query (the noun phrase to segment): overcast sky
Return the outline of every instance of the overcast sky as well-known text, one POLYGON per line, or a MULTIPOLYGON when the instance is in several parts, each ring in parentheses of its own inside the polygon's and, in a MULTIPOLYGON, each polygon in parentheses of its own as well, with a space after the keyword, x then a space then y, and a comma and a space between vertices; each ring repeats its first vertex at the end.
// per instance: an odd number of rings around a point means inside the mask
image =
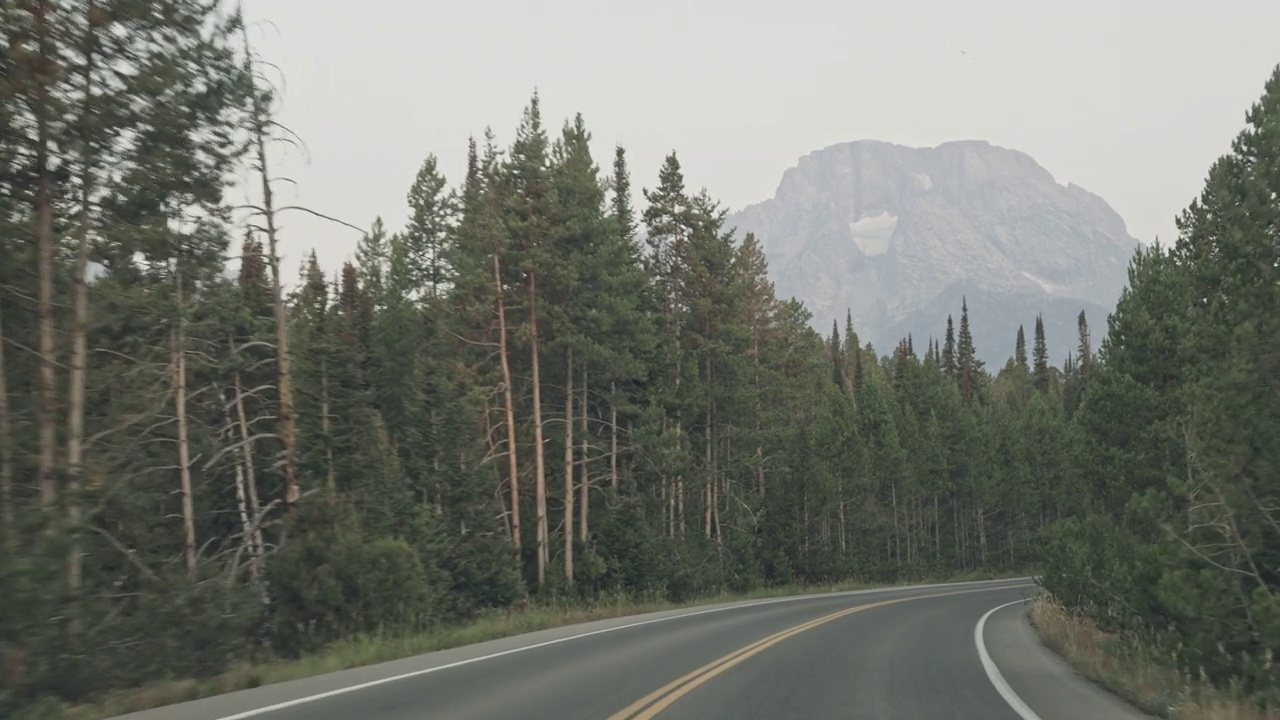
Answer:
MULTIPOLYGON (((615 142, 627 147, 635 187, 653 187, 664 154, 677 151, 692 189, 704 186, 731 210, 772 196, 784 170, 813 149, 857 139, 875 139, 922 147, 958 139, 979 139, 1027 152, 1063 183, 1074 182, 1104 197, 1120 214, 1138 240, 1174 239, 1176 216, 1199 191, 1209 164, 1227 149, 1280 57, 1280 3, 1275 0, 1077 0, 1067 3, 917 0, 866 2, 800 0, 596 1, 243 0, 258 51, 277 68, 285 94, 280 119, 305 142, 309 153, 291 152, 275 170, 298 183, 277 188, 287 202, 300 203, 365 228, 380 214, 392 230, 404 222, 406 192, 424 156, 435 153, 451 183, 462 179, 468 137, 491 125, 505 147, 535 86, 541 95, 544 119, 555 132, 575 111, 584 113, 598 164, 608 168, 615 142)), ((293 213, 284 219, 283 247, 290 280, 303 254, 313 246, 330 276, 352 254, 358 236, 351 230, 293 213)))

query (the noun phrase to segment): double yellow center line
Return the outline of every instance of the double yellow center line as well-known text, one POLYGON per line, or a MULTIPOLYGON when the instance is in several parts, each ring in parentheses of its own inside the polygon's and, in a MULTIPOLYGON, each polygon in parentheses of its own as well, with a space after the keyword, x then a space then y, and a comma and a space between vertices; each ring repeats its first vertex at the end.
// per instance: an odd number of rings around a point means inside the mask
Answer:
POLYGON ((900 598, 861 605, 836 612, 773 634, 722 657, 675 680, 652 692, 611 716, 607 720, 650 720, 680 698, 711 679, 751 657, 789 638, 811 629, 849 615, 878 607, 912 601, 954 595, 1035 586, 1031 582, 1017 585, 1004 585, 900 598))

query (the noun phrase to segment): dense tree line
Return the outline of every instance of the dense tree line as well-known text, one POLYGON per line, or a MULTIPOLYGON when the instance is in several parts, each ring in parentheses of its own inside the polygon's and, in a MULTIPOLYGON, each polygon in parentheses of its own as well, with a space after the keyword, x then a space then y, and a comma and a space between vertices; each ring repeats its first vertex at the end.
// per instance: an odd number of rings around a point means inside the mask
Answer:
POLYGON ((1066 602, 1114 629, 1158 647, 1194 677, 1202 673, 1224 686, 1233 681, 1243 690, 1280 705, 1280 501, 1280 261, 1280 70, 1278 66, 1247 115, 1247 126, 1209 170, 1202 193, 1179 218, 1179 237, 1172 247, 1153 247, 1138 254, 1130 266, 1128 286, 1117 305, 1075 418, 1084 442, 1081 466, 1088 512, 1051 528, 1045 586, 1066 602))
MULTIPOLYGON (((1054 528, 1055 587, 1066 593, 1074 549, 1105 536, 1157 542, 1120 509, 1136 489, 1164 493, 1192 397, 1201 434, 1214 413, 1235 418, 1257 344, 1270 341, 1256 313, 1194 294, 1224 271, 1143 254, 1098 358, 1082 314, 1079 353, 1053 367, 1037 319, 1030 347, 1019 329, 1008 364, 993 374, 976 359, 967 308, 919 353, 911 337, 883 357, 845 320, 823 338, 800 302, 776 297, 758 240, 724 225, 725 212, 706 190, 691 191, 672 152, 636 209, 624 148, 600 168, 581 116, 550 130, 533 95, 505 148, 488 129, 468 146, 465 178, 451 186, 428 156, 406 194, 409 222, 394 230, 375 220, 342 268, 321 268, 313 253, 298 269, 283 268, 281 218, 268 165, 272 145, 286 138, 238 20, 213 0, 29 0, 0 8, 5 45, 0 145, 0 464, 0 711, 46 696, 71 701, 161 678, 205 676, 246 658, 296 656, 358 632, 411 632, 544 598, 646 597, 679 600, 770 584, 936 577, 981 570, 1027 570, 1042 561, 1044 531, 1054 528), (236 207, 229 188, 247 168, 259 191, 251 207, 236 207), (1243 344, 1222 318, 1253 328, 1243 344), (1193 346, 1215 362, 1188 369, 1193 346)), ((1261 528, 1242 540, 1274 554, 1210 557, 1245 595, 1226 596, 1200 566, 1177 582, 1210 586, 1226 614, 1199 632, 1247 635, 1273 612, 1275 545, 1261 528)), ((1253 198, 1231 229, 1265 227, 1260 169, 1197 212, 1206 234, 1229 196, 1253 198)), ((1198 434, 1196 483, 1209 483, 1239 457, 1220 437, 1198 434)), ((1221 517, 1275 518, 1265 495, 1225 488, 1221 517)), ((1235 286, 1261 304, 1266 288, 1242 273, 1235 286)), ((1153 560, 1122 579, 1137 583, 1163 567, 1153 560)))
POLYGON ((635 209, 627 157, 620 146, 602 172, 581 116, 551 132, 533 95, 507 148, 489 131, 469 146, 466 177, 451 187, 429 156, 406 194, 410 220, 392 232, 378 219, 360 240, 355 262, 327 270, 309 256, 294 281, 280 263, 280 208, 273 201, 269 148, 284 136, 237 19, 205 0, 34 0, 2 9, 6 44, 0 252, 0 507, 3 524, 0 704, 9 709, 43 695, 73 701, 158 678, 206 675, 244 658, 297 655, 356 632, 409 632, 538 598, 617 595, 685 600, 723 590, 860 577, 885 580, 1030 565, 1038 529, 1069 511, 1073 438, 1054 390, 1061 374, 1022 356, 995 380, 976 362, 965 311, 958 330, 918 355, 910 339, 882 358, 847 325, 823 339, 800 303, 775 297, 759 242, 724 226, 725 213, 706 191, 690 191, 673 152, 635 209), (261 189, 252 207, 230 201, 233 178, 247 168, 261 189))

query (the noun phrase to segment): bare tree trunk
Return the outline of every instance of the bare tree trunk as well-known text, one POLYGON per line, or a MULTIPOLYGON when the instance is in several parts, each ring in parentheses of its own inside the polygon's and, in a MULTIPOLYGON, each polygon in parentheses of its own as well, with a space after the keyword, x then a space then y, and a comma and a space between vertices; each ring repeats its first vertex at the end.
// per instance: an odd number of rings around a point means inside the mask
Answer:
MULTIPOLYGON (((675 480, 664 473, 662 480, 662 498, 664 502, 664 510, 668 537, 675 537, 676 510, 675 489, 675 480)), ((662 438, 665 440, 669 431, 670 419, 664 415, 662 422, 662 438)))
MULTIPOLYGON (((674 515, 675 533, 683 538, 685 531, 685 513, 683 476, 678 474, 674 481, 674 515)), ((682 382, 682 359, 681 341, 678 324, 676 324, 675 343, 675 375, 674 382, 677 398, 679 395, 682 382)), ((675 423, 675 431, 678 439, 683 436, 682 421, 678 416, 675 423)), ((677 243, 681 242, 677 238, 677 243)))
POLYGON ((934 531, 935 559, 941 561, 940 530, 941 523, 940 520, 939 501, 938 494, 936 491, 933 495, 933 501, 934 511, 933 515, 934 527, 934 531))
POLYGON ((331 400, 327 367, 327 358, 322 358, 321 365, 321 389, 322 393, 321 418, 322 431, 325 441, 326 473, 326 491, 331 501, 335 500, 337 495, 336 476, 333 454, 333 442, 331 422, 330 405, 331 400))
MULTIPOLYGON (((258 579, 256 556, 253 540, 254 534, 254 523, 249 514, 247 496, 244 458, 235 462, 235 490, 237 510, 242 530, 242 546, 245 550, 250 560, 250 572, 254 579, 258 579)), ((233 420, 231 412, 224 402, 224 415, 226 423, 225 434, 229 442, 233 441, 237 433, 238 423, 233 420)), ((240 393, 238 372, 236 374, 236 384, 234 388, 234 394, 231 405, 235 405, 240 393)), ((231 339, 231 344, 234 349, 234 339, 231 339)))
POLYGON ((708 539, 712 537, 711 523, 713 491, 710 483, 707 483, 701 493, 703 504, 704 504, 702 522, 704 536, 708 539))
POLYGON ((518 473, 517 441, 512 383, 507 342, 507 333, 499 259, 496 252, 493 257, 493 269, 499 326, 499 354, 503 378, 507 439, 508 478, 511 512, 511 534, 517 562, 520 561, 522 548, 519 480, 518 473))
MULTIPOLYGON (((496 495, 501 511, 501 516, 503 527, 509 541, 512 540, 511 513, 508 506, 508 498, 506 494, 506 482, 500 472, 496 495)), ((486 444, 488 449, 487 457, 496 458, 499 454, 497 441, 493 437, 494 427, 492 419, 493 410, 487 397, 484 411, 486 444)))
POLYGON ((808 554, 810 550, 810 531, 809 508, 809 492, 807 488, 803 491, 802 498, 802 523, 803 553, 808 554))
POLYGON ((960 519, 958 507, 959 505, 958 498, 952 498, 953 522, 953 529, 956 558, 962 568, 964 565, 963 546, 961 542, 960 525, 960 519))
POLYGON ((1010 523, 1006 528, 1006 541, 1009 553, 1009 558, 1010 568, 1016 567, 1016 560, 1012 524, 1010 523))
POLYGON ((611 383, 610 453, 609 457, 611 489, 616 494, 619 490, 620 484, 618 468, 618 422, 616 390, 616 382, 611 383))
POLYGON ((676 535, 676 516, 675 479, 664 478, 662 493, 665 504, 666 513, 667 535, 673 539, 676 535))
MULTIPOLYGON (((759 329, 753 328, 749 353, 753 366, 753 384, 758 397, 762 394, 760 389, 761 383, 760 370, 759 329)), ((757 466, 757 489, 759 494, 762 498, 766 492, 764 465, 763 447, 757 443, 755 450, 755 455, 757 466)), ((757 435, 761 432, 761 426, 760 413, 756 413, 755 424, 757 435)))
MULTIPOLYGON (((13 434, 8 399, 7 377, 5 370, 5 339, 2 323, 0 323, 0 518, 4 523, 4 533, 1 539, 5 547, 12 549, 16 543, 15 514, 13 503, 13 434)), ((3 300, 0 298, 0 314, 3 309, 3 300)))
POLYGON ((251 516, 254 520, 251 535, 245 540, 250 543, 252 571, 256 578, 261 574, 264 557, 264 545, 259 517, 260 511, 260 501, 256 483, 256 474, 251 431, 247 419, 240 373, 237 371, 234 375, 235 404, 240 435, 243 464, 246 474, 246 490, 251 516))
POLYGON ((530 348, 532 383, 532 407, 535 438, 535 495, 537 526, 537 580, 539 588, 545 585, 546 568, 549 563, 549 539, 547 509, 547 493, 545 467, 545 453, 541 406, 540 357, 538 340, 537 315, 536 273, 530 273, 528 281, 530 348))
POLYGON ((764 464, 763 447, 757 444, 756 450, 757 472, 757 485, 758 493, 763 497, 766 492, 766 486, 764 464))
POLYGON ((715 502, 714 477, 714 469, 712 465, 712 413, 709 406, 706 413, 706 425, 704 429, 704 465, 707 473, 706 488, 704 495, 705 503, 703 523, 705 535, 709 540, 712 536, 712 524, 713 506, 715 502))
POLYGON ((980 505, 975 512, 977 522, 979 539, 979 547, 980 559, 984 565, 987 561, 987 536, 985 518, 985 513, 980 505))
POLYGON ((79 538, 80 512, 79 492, 82 485, 87 352, 87 321, 88 307, 87 270, 90 224, 90 204, 92 196, 94 159, 89 127, 92 104, 95 29, 97 24, 95 1, 89 0, 86 13, 85 63, 82 69, 84 104, 81 110, 82 175, 77 253, 73 273, 71 353, 68 388, 66 508, 70 541, 68 564, 68 587, 75 594, 82 585, 82 562, 79 538))
POLYGON ((847 557, 847 531, 845 507, 845 501, 843 495, 843 487, 839 488, 838 510, 839 532, 839 541, 842 559, 847 557))
POLYGON ((680 537, 684 536, 686 529, 685 498, 684 491, 683 477, 679 476, 676 481, 677 524, 677 533, 680 537))
POLYGON ((901 565, 901 541, 899 525, 899 518, 896 494, 896 481, 891 481, 891 491, 893 522, 893 536, 894 558, 897 565, 901 565))
MULTIPOLYGON (((36 190, 35 199, 38 288, 37 297, 39 331, 38 338, 37 410, 39 433, 39 449, 36 481, 39 488, 41 509, 52 512, 57 499, 57 488, 54 473, 56 452, 55 401, 55 330, 52 306, 55 241, 53 234, 52 186, 49 159, 50 144, 48 82, 45 71, 36 73, 34 106, 37 136, 36 157, 36 190)), ((38 45, 38 63, 51 66, 54 62, 48 18, 49 0, 38 0, 31 5, 38 45)))
POLYGON ((580 456, 578 463, 580 467, 579 478, 579 498, 578 505, 579 515, 578 530, 579 540, 585 545, 589 537, 590 481, 588 462, 589 436, 588 407, 588 376, 585 366, 582 372, 581 403, 579 415, 580 431, 580 456))
POLYGON ((186 406, 185 311, 183 304, 180 273, 176 272, 174 278, 179 317, 177 326, 172 333, 172 364, 175 410, 177 422, 182 515, 184 531, 184 557, 188 576, 194 579, 196 572, 196 546, 194 517, 193 490, 190 471, 190 455, 186 406))
MULTIPOLYGON (((254 137, 263 193, 263 212, 268 243, 268 259, 272 274, 272 287, 276 342, 278 413, 280 435, 284 450, 283 468, 285 485, 284 502, 288 512, 295 512, 301 494, 296 469, 297 443, 287 319, 283 297, 277 231, 274 214, 273 194, 267 160, 266 141, 265 108, 256 100, 253 115, 254 137)), ((245 31, 246 54, 248 50, 247 30, 245 31)))
MULTIPOLYGON (((730 491, 730 479, 725 473, 721 480, 717 482, 718 492, 717 502, 714 509, 713 525, 717 544, 723 544, 725 531, 724 513, 729 509, 731 496, 730 491)), ((727 449, 725 455, 726 464, 730 464, 730 457, 727 449)))
POLYGON ((567 352, 566 364, 567 366, 565 396, 564 467, 564 571, 567 582, 572 585, 574 581, 573 549, 574 477, 574 465, 573 461, 574 443, 573 434, 574 430, 573 413, 574 400, 573 391, 573 370, 572 349, 567 352))
MULTIPOLYGON (((714 399, 709 399, 705 413, 704 442, 704 469, 707 474, 706 483, 704 519, 704 533, 709 540, 712 536, 713 508, 716 501, 715 484, 715 472, 713 454, 714 399)), ((708 389, 713 388, 714 377, 711 358, 708 356, 705 363, 706 381, 708 389)))

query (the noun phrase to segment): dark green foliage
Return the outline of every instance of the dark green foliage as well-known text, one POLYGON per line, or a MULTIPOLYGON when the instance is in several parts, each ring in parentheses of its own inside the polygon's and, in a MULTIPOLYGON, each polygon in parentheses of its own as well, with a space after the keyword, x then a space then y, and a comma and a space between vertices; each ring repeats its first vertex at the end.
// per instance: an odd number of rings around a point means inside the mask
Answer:
POLYGON ((323 502, 305 508, 291 524, 292 537, 268 564, 267 581, 272 593, 271 643, 281 653, 292 656, 359 633, 378 632, 401 633, 425 628, 439 620, 447 600, 443 574, 429 566, 428 544, 417 538, 420 549, 405 541, 362 527, 356 510, 342 501, 334 504, 323 502))
MULTIPOLYGON (((1050 365, 1038 316, 1030 368, 1021 328, 1010 361, 994 376, 976 360, 966 301, 920 358, 909 336, 884 357, 860 341, 849 316, 823 338, 800 302, 776 297, 760 242, 723 226, 725 212, 706 190, 689 192, 676 153, 668 154, 637 218, 624 150, 616 147, 609 179, 601 177, 581 115, 548 138, 535 94, 505 151, 487 129, 482 149, 470 143, 466 178, 452 190, 429 155, 407 193, 410 221, 398 232, 375 218, 352 263, 324 270, 310 255, 286 301, 297 424, 297 475, 304 497, 285 513, 271 267, 259 228, 231 231, 224 182, 239 156, 247 75, 226 41, 235 24, 196 0, 167 0, 168 13, 140 13, 141 3, 104 1, 135 40, 140 77, 111 80, 88 104, 67 77, 53 81, 46 176, 99 181, 88 197, 61 191, 52 200, 56 231, 70 241, 84 209, 96 275, 89 294, 83 483, 57 472, 50 506, 27 481, 13 484, 0 561, 0 670, 0 713, 46 698, 72 702, 155 679, 212 675, 245 658, 295 657, 356 634, 417 632, 537 598, 589 599, 608 595, 685 601, 722 591, 857 578, 882 581, 1043 567, 1048 588, 1108 625, 1178 647, 1183 665, 1267 691, 1267 653, 1280 650, 1276 368, 1280 366, 1275 228, 1280 225, 1280 74, 1182 222, 1182 242, 1135 255, 1128 287, 1095 354, 1082 314, 1079 351, 1060 370, 1050 365), (536 431, 541 430, 547 537, 544 582, 537 582, 536 431), (195 558, 186 562, 177 416, 184 417, 195 558), (241 238, 239 274, 225 273, 232 237, 241 238), (176 358, 185 360, 184 404, 177 401, 176 358), (69 122, 87 107, 100 124, 69 122), (174 231, 181 216, 208 218, 174 231), (88 146, 105 154, 86 164, 88 146)), ((36 203, 31 193, 32 107, 4 106, 0 142, 0 305, 6 349, 38 347, 36 203)), ((4 465, 11 478, 34 475, 45 438, 36 420, 53 415, 58 463, 69 424, 65 371, 56 363, 54 403, 43 408, 34 352, 6 352, 4 465)), ((55 336, 71 336, 71 257, 58 252, 49 286, 55 336)), ((6 7, 1 16, 9 40, 29 37, 30 13, 6 7)), ((80 29, 87 4, 58 3, 58 32, 80 29)), ((26 94, 31 66, 5 77, 7 91, 26 94)))
POLYGON ((1280 71, 1278 66, 1230 151, 1211 167, 1202 193, 1179 219, 1180 237, 1173 248, 1154 247, 1136 253, 1130 267, 1130 281, 1109 324, 1100 352, 1092 356, 1086 320, 1080 315, 1080 353, 1066 377, 1063 396, 1086 440, 1081 462, 1090 513, 1052 528, 1047 547, 1046 586, 1075 608, 1166 649, 1179 668, 1225 685, 1232 681, 1264 703, 1280 704, 1274 659, 1280 655, 1280 416, 1275 378, 1280 361, 1280 329, 1274 309, 1280 301, 1280 248, 1275 241, 1280 215, 1280 71))
POLYGON ((1037 315, 1035 325, 1033 353, 1033 362, 1032 375, 1036 390, 1046 393, 1049 389, 1051 380, 1043 320, 1041 316, 1037 315))

